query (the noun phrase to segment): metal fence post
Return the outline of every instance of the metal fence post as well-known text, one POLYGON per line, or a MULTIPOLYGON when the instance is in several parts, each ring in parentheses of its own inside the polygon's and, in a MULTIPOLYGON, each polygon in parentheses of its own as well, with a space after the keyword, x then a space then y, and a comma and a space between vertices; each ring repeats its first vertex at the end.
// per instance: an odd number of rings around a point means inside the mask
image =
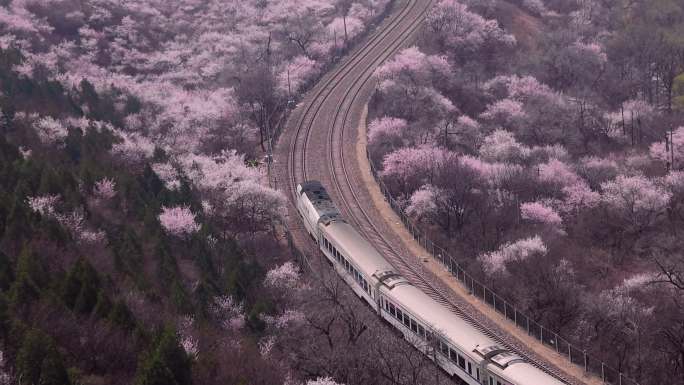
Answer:
POLYGON ((530 317, 526 316, 527 328, 527 334, 530 335, 530 331, 529 318, 530 317))
POLYGON ((559 352, 558 337, 558 335, 554 333, 555 343, 557 352, 559 352))
POLYGON ((542 344, 544 343, 543 334, 543 326, 539 325, 540 327, 540 340, 542 343, 542 344))
POLYGON ((583 351, 584 356, 584 360, 585 372, 588 372, 588 366, 586 350, 583 351))
POLYGON ((601 362, 601 370, 602 380, 605 384, 605 367, 604 362, 601 362))

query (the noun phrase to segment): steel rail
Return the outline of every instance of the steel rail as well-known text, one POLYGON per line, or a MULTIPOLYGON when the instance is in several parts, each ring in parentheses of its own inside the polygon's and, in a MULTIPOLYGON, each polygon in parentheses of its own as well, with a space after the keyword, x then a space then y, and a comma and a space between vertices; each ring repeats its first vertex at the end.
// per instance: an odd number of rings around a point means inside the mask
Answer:
MULTIPOLYGON (((333 184, 352 221, 356 223, 358 229, 367 229, 364 235, 377 246, 379 243, 386 256, 390 257, 392 264, 402 266, 401 271, 410 281, 418 286, 434 299, 460 316, 477 329, 521 356, 531 364, 566 383, 574 383, 548 365, 537 361, 483 325, 456 305, 424 277, 424 273, 420 272, 400 255, 377 227, 367 211, 363 209, 358 196, 354 189, 345 161, 343 146, 339 145, 337 154, 344 182, 352 198, 347 198, 335 168, 334 143, 334 135, 337 131, 343 143, 345 128, 353 106, 364 86, 372 78, 372 71, 367 71, 385 60, 410 39, 422 23, 422 18, 429 8, 428 4, 411 23, 407 34, 396 37, 378 56, 372 63, 362 68, 361 76, 357 77, 346 91, 335 110, 332 127, 328 132, 328 143, 330 147, 326 154, 333 184), (341 127, 339 131, 334 130, 342 113, 341 127), (343 108, 353 90, 354 94, 347 104, 347 108, 343 108), (355 208, 361 214, 354 214, 355 208), (356 203, 351 205, 350 200, 356 203)), ((335 69, 328 79, 324 79, 298 120, 294 137, 290 144, 290 156, 288 160, 288 168, 291 197, 295 199, 295 187, 299 176, 304 180, 308 178, 307 161, 307 150, 316 119, 337 86, 361 64, 383 40, 382 38, 394 32, 417 5, 418 1, 408 1, 404 8, 394 17, 389 26, 379 33, 374 33, 366 43, 335 69)))
POLYGON ((290 146, 290 156, 288 160, 289 188, 293 200, 295 199, 294 192, 297 182, 297 170, 302 169, 302 178, 306 178, 306 152, 313 122, 334 89, 349 72, 349 67, 355 68, 361 61, 370 55, 377 46, 382 42, 384 37, 395 31, 398 26, 402 23, 418 3, 418 0, 408 0, 399 13, 393 17, 388 26, 374 33, 368 41, 361 47, 355 50, 341 65, 337 67, 327 80, 324 76, 307 106, 297 122, 295 134, 290 146), (304 121, 311 115, 311 122, 307 125, 304 121), (298 146, 299 138, 303 138, 304 143, 298 146), (301 135, 302 127, 306 127, 305 135, 301 135), (299 154, 299 167, 297 167, 297 154, 299 154), (301 147, 299 152, 297 147, 301 147))

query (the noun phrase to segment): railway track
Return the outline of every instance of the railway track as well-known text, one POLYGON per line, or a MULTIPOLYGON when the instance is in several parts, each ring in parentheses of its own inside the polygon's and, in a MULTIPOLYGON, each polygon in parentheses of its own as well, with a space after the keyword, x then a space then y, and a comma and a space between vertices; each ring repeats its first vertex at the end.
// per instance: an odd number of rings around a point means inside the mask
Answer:
POLYGON ((331 72, 323 78, 309 94, 293 127, 287 152, 287 182, 284 186, 294 203, 296 183, 315 178, 332 187, 329 191, 343 213, 360 231, 407 279, 437 301, 446 306, 484 333, 548 373, 569 384, 583 384, 577 378, 570 377, 554 366, 530 353, 518 342, 505 335, 483 319, 479 319, 463 309, 464 302, 459 300, 446 286, 433 283, 428 278, 432 275, 414 258, 407 257, 405 250, 399 250, 376 224, 368 210, 364 209, 363 197, 358 193, 352 169, 352 161, 347 156, 344 146, 356 140, 345 128, 356 125, 353 118, 355 107, 366 104, 370 83, 375 68, 400 49, 413 38, 431 4, 432 0, 406 0, 389 20, 346 58, 331 72))

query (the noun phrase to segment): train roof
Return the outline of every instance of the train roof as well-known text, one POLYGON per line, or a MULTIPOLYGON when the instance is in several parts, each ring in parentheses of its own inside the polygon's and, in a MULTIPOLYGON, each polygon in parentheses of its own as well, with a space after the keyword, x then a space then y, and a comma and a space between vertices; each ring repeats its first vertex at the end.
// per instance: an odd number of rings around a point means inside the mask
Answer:
POLYGON ((555 378, 541 370, 526 362, 511 365, 505 368, 502 372, 505 379, 514 383, 527 383, 539 385, 566 385, 565 383, 555 378))
POLYGON ((354 227, 343 221, 333 221, 320 227, 328 239, 332 240, 341 246, 346 258, 352 261, 359 269, 363 273, 369 277, 374 275, 387 274, 395 271, 391 264, 364 238, 358 233, 354 227))
POLYGON ((314 180, 300 183, 299 192, 301 195, 305 195, 311 203, 318 214, 324 221, 329 221, 341 218, 339 210, 333 202, 323 185, 318 181, 314 180))
POLYGON ((490 346, 495 345, 495 342, 474 327, 416 287, 411 285, 404 285, 393 288, 390 292, 392 297, 412 311, 413 314, 418 316, 423 322, 429 325, 436 331, 446 338, 457 348, 467 353, 472 359, 477 356, 472 352, 479 346, 490 346))

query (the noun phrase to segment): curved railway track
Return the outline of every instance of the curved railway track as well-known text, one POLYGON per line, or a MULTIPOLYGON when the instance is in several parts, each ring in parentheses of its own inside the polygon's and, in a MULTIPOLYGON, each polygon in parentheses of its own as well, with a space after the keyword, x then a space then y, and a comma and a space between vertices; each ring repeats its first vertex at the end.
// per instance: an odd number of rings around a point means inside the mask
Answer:
POLYGON ((432 275, 415 258, 411 259, 394 245, 377 225, 364 205, 353 176, 353 161, 347 157, 345 146, 357 139, 345 128, 356 126, 353 117, 359 105, 365 105, 375 68, 408 43, 419 29, 432 0, 406 0, 398 10, 377 30, 318 83, 305 100, 293 126, 288 127, 289 142, 287 156, 287 179, 286 188, 293 203, 296 184, 307 179, 316 179, 333 188, 328 190, 343 213, 360 231, 406 278, 433 298, 466 320, 479 330, 526 359, 531 363, 568 384, 583 384, 577 379, 567 375, 559 369, 524 348, 520 343, 501 332, 491 324, 474 317, 462 309, 463 303, 445 286, 436 284, 426 279, 432 275))

